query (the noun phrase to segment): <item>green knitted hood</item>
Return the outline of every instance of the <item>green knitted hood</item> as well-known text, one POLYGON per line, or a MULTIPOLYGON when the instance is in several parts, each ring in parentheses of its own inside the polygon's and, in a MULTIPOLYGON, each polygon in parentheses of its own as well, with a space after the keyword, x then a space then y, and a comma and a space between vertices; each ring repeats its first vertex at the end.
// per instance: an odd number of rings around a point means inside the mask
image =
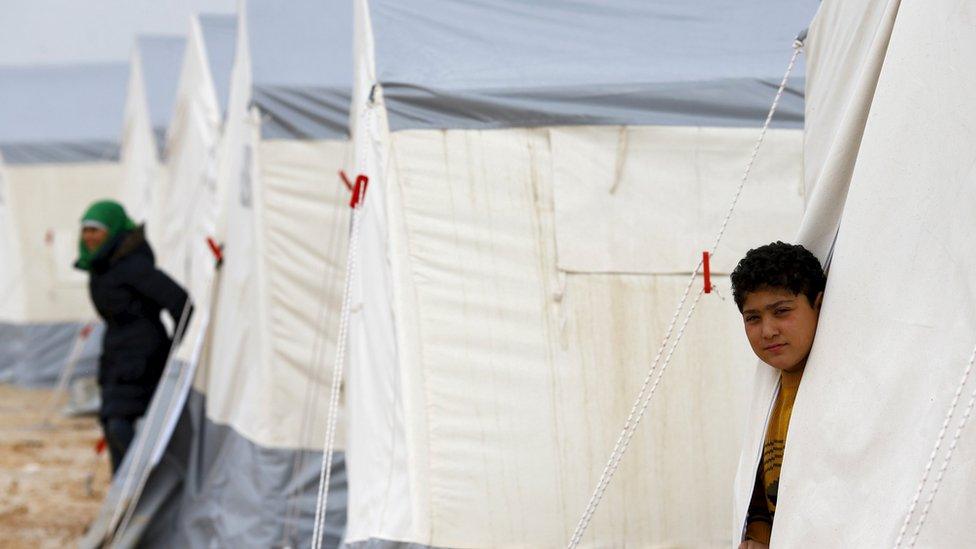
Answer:
POLYGON ((95 250, 89 251, 79 236, 79 256, 75 264, 76 268, 87 271, 91 269, 91 263, 93 259, 103 247, 119 234, 136 228, 135 224, 127 215, 122 205, 112 200, 104 200, 93 203, 80 219, 83 226, 99 226, 108 231, 108 237, 102 245, 95 250))

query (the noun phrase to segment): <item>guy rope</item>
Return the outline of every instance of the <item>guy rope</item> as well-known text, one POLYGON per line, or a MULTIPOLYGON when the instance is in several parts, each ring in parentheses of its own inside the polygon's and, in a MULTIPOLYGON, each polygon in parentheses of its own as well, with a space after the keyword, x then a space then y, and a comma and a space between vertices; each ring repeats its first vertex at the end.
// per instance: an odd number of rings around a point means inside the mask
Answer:
MULTIPOLYGON (((315 429, 313 418, 319 406, 320 387, 325 384, 322 374, 323 362, 326 351, 326 338, 339 312, 327 303, 327 296, 334 295, 339 278, 334 276, 327 263, 322 270, 322 278, 319 290, 318 311, 309 365, 310 381, 306 386, 301 417, 299 439, 303 448, 296 453, 292 463, 292 471, 287 485, 295 486, 288 497, 280 546, 285 549, 292 549, 298 528, 301 514, 300 497, 305 491, 304 484, 295 482, 305 467, 308 456, 311 437, 315 429)), ((341 230, 334 230, 329 232, 331 237, 326 247, 327 250, 338 250, 341 237, 341 230)), ((339 177, 351 193, 353 188, 344 172, 340 169, 339 177)), ((349 147, 347 142, 344 159, 349 157, 349 147)))
MULTIPOLYGON (((350 224, 350 234, 345 273, 345 278, 334 366, 332 374, 332 383, 328 413, 328 420, 319 479, 318 493, 311 545, 312 549, 321 549, 324 533, 324 529, 335 440, 340 394, 347 344, 351 306, 352 286, 356 273, 361 220, 365 204, 366 191, 370 179, 365 175, 358 175, 353 185, 350 206, 352 210, 350 224)), ((372 145, 373 106, 371 93, 362 119, 368 142, 372 145)), ((361 169, 367 170, 367 147, 364 147, 360 159, 361 169)))
MULTIPOLYGON (((916 490, 894 545, 895 549, 900 547, 905 536, 937 456, 944 440, 960 399, 961 394, 971 375, 976 357, 976 347, 974 347, 952 399, 928 460, 924 467, 922 477, 916 490)), ((913 547, 923 526, 947 468, 963 431, 976 404, 976 389, 974 389, 955 431, 933 484, 919 517, 916 526, 907 542, 907 547, 913 547)))

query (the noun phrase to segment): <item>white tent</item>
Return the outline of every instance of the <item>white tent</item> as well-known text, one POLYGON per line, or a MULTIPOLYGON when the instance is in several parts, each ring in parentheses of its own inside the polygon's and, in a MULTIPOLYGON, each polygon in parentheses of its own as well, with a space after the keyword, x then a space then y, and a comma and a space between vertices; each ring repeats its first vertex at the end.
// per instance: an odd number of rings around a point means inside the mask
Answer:
POLYGON ((198 302, 206 291, 207 265, 212 262, 205 238, 214 236, 218 205, 217 172, 218 148, 228 101, 236 38, 236 18, 231 15, 203 15, 191 15, 172 117, 166 139, 166 168, 164 176, 154 188, 147 228, 149 239, 157 255, 159 266, 187 287, 193 299, 198 302))
MULTIPOLYGON (((972 364, 976 335, 976 261, 969 252, 976 229, 976 150, 973 145, 976 50, 976 13, 969 4, 946 0, 923 2, 825 0, 810 30, 805 158, 805 182, 810 198, 798 239, 829 263, 828 282, 818 331, 793 412, 783 467, 772 543, 781 547, 970 547, 976 545, 976 468, 976 434, 970 417, 976 394, 972 364)), ((741 526, 756 465, 753 449, 758 449, 765 410, 775 391, 776 377, 760 367, 737 485, 735 527, 741 526)))
MULTIPOLYGON (((195 296, 197 310, 186 339, 157 394, 140 437, 149 447, 166 436, 166 422, 182 413, 172 439, 137 502, 136 518, 119 533, 119 545, 204 547, 214 545, 239 547, 306 546, 311 535, 323 437, 330 380, 327 373, 333 359, 348 230, 348 193, 338 175, 348 151, 348 119, 351 78, 351 4, 262 0, 240 4, 236 55, 223 133, 217 155, 218 222, 214 236, 223 246, 224 259, 213 286, 195 296), (181 400, 181 371, 190 371, 198 360, 198 367, 184 407, 181 400), (196 342, 202 343, 200 356, 194 356, 196 342)), ((340 455, 333 466, 333 499, 329 505, 326 547, 338 546, 345 520, 345 468, 340 455)), ((91 545, 103 538, 119 497, 130 497, 124 486, 128 471, 154 464, 132 452, 87 540, 91 545)), ((213 259, 199 264, 212 272, 213 259)))
MULTIPOLYGON (((245 1, 240 7, 241 46, 236 62, 226 139, 227 163, 221 166, 221 184, 226 190, 219 241, 225 246, 225 258, 215 302, 206 366, 193 384, 205 412, 206 423, 223 434, 220 477, 234 470, 256 471, 267 480, 261 490, 242 493, 241 506, 255 511, 278 505, 282 512, 278 520, 263 524, 269 534, 280 537, 266 541, 305 545, 310 536, 326 414, 328 386, 338 322, 348 227, 348 193, 338 175, 348 152, 348 118, 351 81, 351 8, 343 2, 245 1), (257 451, 268 457, 258 464, 252 457, 257 451)), ((338 545, 345 520, 344 497, 333 500, 328 546, 338 545)), ((344 467, 340 457, 335 466, 334 488, 344 496, 344 467)), ((232 490, 244 488, 236 482, 228 482, 232 490)))
MULTIPOLYGON (((696 262, 713 241, 790 56, 793 37, 808 24, 817 2, 740 3, 542 2, 447 3, 358 0, 357 4, 353 132, 358 170, 371 177, 362 218, 350 323, 347 453, 350 491, 346 542, 352 547, 554 547, 569 541, 696 262)), ((641 427, 583 542, 592 547, 726 545, 730 537, 728 501, 754 362, 729 293, 727 273, 747 248, 794 234, 803 205, 801 160, 802 88, 802 77, 789 87, 712 267, 719 294, 703 298, 641 427)))
POLYGON ((159 35, 146 35, 137 38, 131 56, 126 98, 120 160, 123 170, 123 202, 131 218, 144 222, 150 209, 153 187, 161 180, 165 180, 162 159, 166 131, 172 118, 178 78, 186 44, 184 37, 159 35))
MULTIPOLYGON (((104 64, 0 69, 0 147, 5 163, 0 200, 4 246, 0 264, 0 373, 0 379, 22 383, 51 383, 57 376, 82 325, 95 317, 89 301, 86 276, 72 267, 77 255, 79 216, 93 200, 118 197, 121 176, 118 160, 119 138, 124 102, 126 65, 104 64)), ((93 337, 77 372, 93 373, 100 337, 93 337)))

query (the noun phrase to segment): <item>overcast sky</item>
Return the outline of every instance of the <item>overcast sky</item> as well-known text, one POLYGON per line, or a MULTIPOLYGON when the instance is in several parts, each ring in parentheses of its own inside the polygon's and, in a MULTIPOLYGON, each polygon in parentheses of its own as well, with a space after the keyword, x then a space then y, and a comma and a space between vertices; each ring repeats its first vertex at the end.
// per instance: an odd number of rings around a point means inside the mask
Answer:
POLYGON ((141 33, 162 33, 185 34, 189 15, 194 12, 229 13, 235 11, 237 0, 0 0, 0 65, 27 65, 109 61, 127 61, 134 37, 141 33))

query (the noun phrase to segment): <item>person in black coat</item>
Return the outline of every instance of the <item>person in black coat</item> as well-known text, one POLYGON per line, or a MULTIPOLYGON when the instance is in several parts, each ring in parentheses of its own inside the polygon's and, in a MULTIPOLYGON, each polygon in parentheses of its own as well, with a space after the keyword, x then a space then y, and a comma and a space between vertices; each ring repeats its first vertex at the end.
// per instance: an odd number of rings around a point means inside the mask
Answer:
POLYGON ((161 311, 165 309, 175 321, 177 334, 187 325, 192 311, 187 292, 162 271, 156 268, 154 255, 145 237, 143 226, 137 226, 129 219, 121 205, 111 200, 93 203, 82 218, 82 235, 76 267, 89 272, 89 289, 92 302, 106 326, 99 363, 98 380, 101 392, 100 418, 111 456, 113 474, 117 470, 135 435, 135 423, 146 412, 160 379, 173 342, 160 319, 161 311))

